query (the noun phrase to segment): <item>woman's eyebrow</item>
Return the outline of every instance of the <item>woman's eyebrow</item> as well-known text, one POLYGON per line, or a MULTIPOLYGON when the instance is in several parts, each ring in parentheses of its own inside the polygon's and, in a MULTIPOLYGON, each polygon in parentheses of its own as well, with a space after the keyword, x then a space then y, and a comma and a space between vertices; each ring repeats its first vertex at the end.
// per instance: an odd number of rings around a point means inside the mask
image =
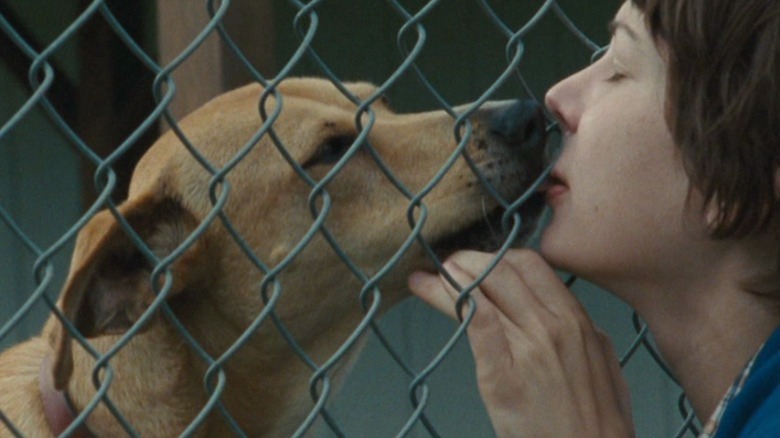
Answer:
POLYGON ((608 25, 608 29, 613 38, 618 30, 624 30, 629 37, 635 41, 639 39, 637 34, 629 25, 622 21, 616 20, 612 20, 608 25))

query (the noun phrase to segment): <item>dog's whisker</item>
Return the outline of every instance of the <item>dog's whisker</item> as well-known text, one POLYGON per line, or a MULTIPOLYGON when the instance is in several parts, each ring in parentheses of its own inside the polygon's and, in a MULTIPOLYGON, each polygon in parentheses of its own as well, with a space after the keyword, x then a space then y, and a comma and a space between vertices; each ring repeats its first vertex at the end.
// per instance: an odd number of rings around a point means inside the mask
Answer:
POLYGON ((499 233, 493 228, 489 215, 487 208, 485 196, 482 196, 482 209, 483 217, 487 225, 487 227, 491 237, 498 237, 499 233))

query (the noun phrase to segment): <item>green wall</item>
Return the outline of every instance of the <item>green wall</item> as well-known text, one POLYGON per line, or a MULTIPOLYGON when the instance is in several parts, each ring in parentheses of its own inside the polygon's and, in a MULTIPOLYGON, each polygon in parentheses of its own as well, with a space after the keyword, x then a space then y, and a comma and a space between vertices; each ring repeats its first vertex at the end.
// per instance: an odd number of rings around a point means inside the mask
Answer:
MULTIPOLYGON (((81 215, 80 163, 70 146, 56 133, 44 115, 37 111, 0 143, 0 204, 12 213, 40 246, 48 246, 81 215)), ((451 105, 469 102, 479 97, 506 68, 506 38, 489 22, 475 1, 442 1, 423 21, 428 39, 417 65, 451 105)), ((313 46, 341 79, 384 82, 402 61, 395 39, 403 22, 385 0, 328 0, 316 9, 321 23, 313 46)), ((394 436, 411 411, 407 393, 409 378, 399 371, 375 339, 369 339, 367 349, 330 407, 348 436, 394 436)), ((468 345, 461 343, 430 379, 431 396, 430 415, 443 437, 490 437, 491 430, 477 393, 468 345)), ((541 97, 552 83, 588 63, 590 53, 550 14, 525 38, 526 51, 520 70, 536 96, 541 97)), ((675 408, 678 390, 642 352, 624 370, 632 388, 639 437, 672 436, 681 422, 675 408)), ((384 331, 415 370, 424 367, 452 333, 454 324, 416 300, 405 301, 380 322, 384 331)), ((32 265, 35 259, 4 226, 0 224, 0 328, 23 303, 34 288, 32 265)), ((611 335, 620 353, 633 341, 629 309, 602 291, 581 282, 574 288, 599 325, 611 335)), ((46 0, 28 0, 11 4, 47 41, 59 34, 76 13, 74 2, 59 2, 55 8, 46 0)), ((558 2, 582 30, 600 44, 607 43, 606 25, 618 3, 563 0, 558 2)), ((406 74, 388 92, 393 106, 400 111, 435 109, 438 105, 411 74, 406 74)), ((288 1, 274 0, 278 67, 284 65, 300 41, 291 24, 297 10, 288 1)), ((29 94, 24 85, 14 80, 0 62, 0 121, 8 120, 29 94)), ((519 28, 544 1, 501 1, 490 2, 511 27, 519 28)), ((0 349, 37 331, 46 310, 39 305, 12 336, 0 343, 0 349)), ((66 46, 58 56, 68 77, 75 81, 81 80, 72 46, 66 46)), ((517 78, 512 79, 494 95, 496 99, 527 97, 517 78)), ((50 292, 55 297, 67 268, 68 250, 56 257, 56 277, 50 292)), ((295 75, 322 75, 310 61, 304 61, 292 70, 295 75)), ((425 1, 402 1, 407 10, 416 11, 425 1)), ((423 429, 416 427, 412 436, 427 436, 423 429)), ((411 31, 405 41, 413 43, 416 34, 411 31)), ((321 427, 315 436, 331 436, 321 427)))

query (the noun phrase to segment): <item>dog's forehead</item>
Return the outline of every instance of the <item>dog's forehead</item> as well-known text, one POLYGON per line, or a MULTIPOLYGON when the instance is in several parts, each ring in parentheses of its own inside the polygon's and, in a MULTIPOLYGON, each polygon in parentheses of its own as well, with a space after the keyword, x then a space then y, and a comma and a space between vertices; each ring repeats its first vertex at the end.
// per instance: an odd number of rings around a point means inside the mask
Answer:
MULTIPOLYGON (((351 110, 356 109, 356 104, 338 88, 328 80, 317 78, 292 78, 284 81, 277 87, 283 99, 288 99, 295 100, 300 99, 310 103, 314 102, 330 106, 335 106, 351 110)), ((365 82, 351 82, 344 85, 348 92, 361 101, 377 98, 377 87, 371 83, 365 82)))
MULTIPOLYGON (((218 96, 180 121, 179 125, 186 138, 201 155, 214 166, 220 167, 229 162, 257 132, 263 122, 258 108, 264 89, 260 84, 254 83, 218 96)), ((275 121, 274 128, 288 147, 304 144, 319 145, 321 141, 292 141, 289 133, 296 132, 299 140, 307 136, 314 137, 333 134, 332 130, 354 128, 354 116, 357 106, 328 80, 313 78, 291 78, 284 81, 276 88, 282 100, 281 117, 275 121), (307 124, 328 128, 301 132, 300 126, 307 124), (304 115, 310 119, 301 120, 304 115)), ((174 132, 168 131, 147 152, 136 167, 131 184, 131 192, 136 193, 146 191, 151 182, 162 178, 166 180, 195 180, 193 173, 204 173, 201 166, 192 165, 194 160, 190 152, 174 132)), ((378 88, 367 82, 346 83, 349 92, 362 101, 372 98, 378 88)), ((273 92, 265 102, 266 114, 272 114, 277 103, 273 92)), ((380 101, 373 108, 385 114, 393 113, 380 101)))

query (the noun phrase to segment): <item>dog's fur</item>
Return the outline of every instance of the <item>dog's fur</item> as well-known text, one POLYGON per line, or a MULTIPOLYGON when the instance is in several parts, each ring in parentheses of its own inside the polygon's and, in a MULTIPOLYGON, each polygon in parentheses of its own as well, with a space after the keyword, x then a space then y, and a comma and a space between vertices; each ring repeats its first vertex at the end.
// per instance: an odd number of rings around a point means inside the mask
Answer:
MULTIPOLYGON (((334 353, 365 315, 358 297, 362 285, 319 231, 298 255, 290 255, 314 224, 308 200, 312 189, 285 160, 266 134, 226 176, 227 183, 214 191, 217 198, 229 190, 223 214, 265 265, 288 264, 278 277, 279 295, 273 310, 307 354, 320 364, 334 353)), ((260 293, 265 273, 251 262, 219 218, 171 265, 172 281, 166 288, 166 304, 213 359, 225 353, 265 307, 260 293)), ((57 305, 99 352, 108 352, 154 300, 150 265, 109 211, 101 212, 91 219, 78 236, 69 276, 57 305)), ((114 375, 107 395, 142 436, 176 436, 188 425, 208 401, 203 381, 208 367, 190 348, 168 318, 157 312, 109 362, 114 375)), ((268 319, 225 364, 226 387, 220 401, 249 436, 289 436, 312 407, 307 383, 312 372, 296 355, 268 319)), ((214 208, 208 192, 211 176, 172 132, 166 134, 143 156, 133 175, 128 198, 118 210, 157 256, 163 258, 179 247, 214 208)), ((329 208, 324 224, 343 250, 369 277, 385 265, 411 234, 407 217, 409 201, 384 175, 370 152, 362 147, 326 187, 330 199, 317 201, 318 209, 329 208)), ((25 434, 36 437, 51 436, 39 392, 39 373, 46 357, 50 362, 56 388, 66 388, 80 411, 95 397, 92 372, 96 362, 53 316, 40 336, 0 354, 0 410, 25 434)), ((283 110, 272 128, 292 156, 316 181, 326 176, 342 147, 356 137, 355 106, 325 80, 289 79, 281 84, 283 110)), ((369 144, 404 185, 415 193, 429 183, 455 149, 453 117, 442 111, 399 116, 380 101, 371 106, 378 119, 368 135, 369 144)), ((180 122, 181 127, 196 148, 217 168, 227 165, 262 126, 258 105, 261 87, 255 83, 216 98, 180 122)), ((485 191, 466 161, 461 158, 424 200, 428 213, 422 234, 429 243, 443 243, 498 209, 497 203, 485 191)), ((500 194, 510 200, 526 189, 542 168, 540 147, 523 147, 491 131, 491 117, 506 109, 507 103, 478 111, 472 121, 475 130, 467 152, 500 194)), ((380 284, 383 309, 404 297, 406 276, 414 269, 431 268, 422 246, 414 243, 380 284)), ((124 433, 103 402, 88 416, 88 427, 99 436, 120 436, 124 433)), ((220 413, 213 412, 197 433, 214 437, 231 435, 220 413)), ((367 83, 352 83, 347 88, 363 100, 376 90, 367 83)), ((272 114, 277 101, 269 99, 266 111, 272 114)), ((268 283, 267 295, 274 295, 276 284, 268 283)), ((0 435, 8 433, 0 422, 0 435)))

